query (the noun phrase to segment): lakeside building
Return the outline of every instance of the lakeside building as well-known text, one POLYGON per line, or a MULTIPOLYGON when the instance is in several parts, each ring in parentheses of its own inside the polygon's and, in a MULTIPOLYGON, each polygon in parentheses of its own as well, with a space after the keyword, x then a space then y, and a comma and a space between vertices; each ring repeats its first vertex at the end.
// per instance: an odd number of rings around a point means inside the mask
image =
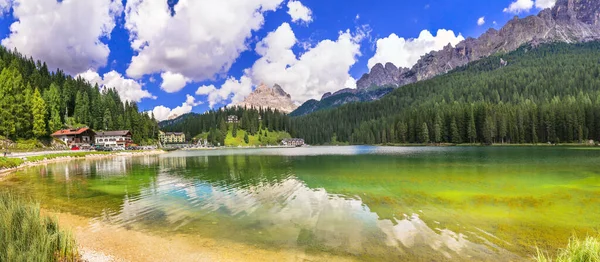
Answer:
POLYGON ((62 141, 70 147, 77 146, 79 147, 84 146, 91 146, 94 140, 96 134, 91 128, 83 127, 85 128, 73 129, 65 129, 54 132, 51 136, 62 141))
POLYGON ((185 134, 181 132, 165 132, 159 131, 159 139, 162 144, 168 144, 179 143, 177 144, 185 143, 186 139, 185 138, 185 134))
POLYGON ((281 143, 284 146, 288 146, 299 147, 305 145, 305 143, 304 139, 296 138, 292 138, 288 139, 283 139, 281 143))
POLYGON ((132 135, 129 130, 121 130, 117 131, 109 131, 97 132, 95 138, 95 144, 99 146, 112 147, 121 146, 126 147, 133 144, 132 135))
POLYGON ((235 115, 229 115, 227 119, 227 123, 231 124, 233 123, 237 123, 239 122, 239 118, 235 115))

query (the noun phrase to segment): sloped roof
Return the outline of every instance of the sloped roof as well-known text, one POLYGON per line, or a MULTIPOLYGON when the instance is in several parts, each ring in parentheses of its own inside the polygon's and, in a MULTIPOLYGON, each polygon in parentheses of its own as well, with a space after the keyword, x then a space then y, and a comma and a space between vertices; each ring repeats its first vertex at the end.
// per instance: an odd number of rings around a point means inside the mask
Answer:
POLYGON ((183 135, 185 134, 182 132, 166 132, 163 134, 168 135, 174 135, 178 136, 183 135))
POLYGON ((87 128, 71 129, 67 129, 59 130, 53 133, 51 136, 55 136, 72 135, 79 135, 89 130, 93 132, 92 130, 86 127, 87 128))
POLYGON ((130 131, 128 130, 120 130, 116 131, 107 131, 97 132, 96 135, 97 137, 112 136, 122 136, 131 135, 130 131))

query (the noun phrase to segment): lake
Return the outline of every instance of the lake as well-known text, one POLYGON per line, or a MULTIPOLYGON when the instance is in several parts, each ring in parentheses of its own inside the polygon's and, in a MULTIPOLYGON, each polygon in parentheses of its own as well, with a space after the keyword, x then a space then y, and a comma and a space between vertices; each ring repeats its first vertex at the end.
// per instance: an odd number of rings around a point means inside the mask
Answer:
POLYGON ((0 188, 39 201, 44 208, 58 212, 66 212, 102 221, 116 226, 168 238, 190 235, 213 239, 218 243, 241 243, 258 249, 273 250, 293 250, 324 259, 333 256, 353 260, 386 261, 518 261, 530 259, 538 247, 553 252, 565 246, 570 236, 596 235, 600 230, 600 151, 560 147, 317 147, 278 149, 250 149, 179 151, 156 156, 129 157, 50 164, 17 171, 0 181, 0 188))

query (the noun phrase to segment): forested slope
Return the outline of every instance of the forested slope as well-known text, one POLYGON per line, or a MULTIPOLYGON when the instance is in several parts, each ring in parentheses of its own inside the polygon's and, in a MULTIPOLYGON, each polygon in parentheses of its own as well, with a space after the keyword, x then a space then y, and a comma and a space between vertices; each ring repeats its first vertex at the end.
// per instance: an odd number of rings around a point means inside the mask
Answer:
POLYGON ((526 45, 511 53, 489 57, 454 70, 445 75, 399 88, 379 101, 348 104, 338 108, 314 113, 306 116, 293 118, 291 128, 293 136, 305 138, 310 144, 326 144, 336 137, 338 141, 360 144, 444 142, 455 143, 491 143, 496 142, 513 143, 578 142, 590 139, 600 140, 600 42, 589 42, 578 44, 546 44, 535 47, 526 45), (501 59, 508 61, 507 65, 501 64, 501 59))
POLYGON ((115 130, 124 129, 131 130, 135 142, 143 143, 156 138, 158 130, 157 123, 152 116, 138 111, 137 103, 131 102, 123 103, 116 90, 109 88, 102 89, 97 86, 93 86, 81 79, 75 79, 59 70, 50 73, 46 64, 23 56, 15 51, 10 51, 0 46, 0 136, 16 139, 46 137, 54 131, 67 127, 87 126, 96 130, 115 130))
MULTIPOLYGON (((244 143, 237 143, 231 142, 237 138, 244 139, 244 135, 247 134, 252 138, 256 135, 258 142, 258 134, 265 136, 273 131, 286 132, 290 132, 290 119, 287 115, 276 110, 248 108, 236 106, 237 107, 227 107, 217 110, 213 110, 200 114, 191 114, 185 115, 173 120, 165 121, 160 123, 163 131, 184 132, 188 138, 195 137, 202 134, 206 134, 203 138, 214 145, 245 145, 254 144, 246 142, 244 143), (239 121, 236 123, 227 123, 228 116, 235 116, 239 121), (238 129, 243 131, 238 133, 238 129), (230 142, 226 143, 227 138, 230 142)), ((265 142, 273 143, 265 138, 265 142)))

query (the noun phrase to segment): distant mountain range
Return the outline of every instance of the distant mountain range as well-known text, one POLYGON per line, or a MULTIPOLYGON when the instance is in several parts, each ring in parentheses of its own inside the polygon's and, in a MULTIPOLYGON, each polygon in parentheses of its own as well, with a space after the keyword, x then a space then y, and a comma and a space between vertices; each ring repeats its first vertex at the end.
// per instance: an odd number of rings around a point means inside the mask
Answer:
POLYGON ((280 86, 276 84, 271 88, 263 84, 255 89, 243 102, 235 104, 235 106, 260 108, 264 109, 269 108, 285 113, 289 113, 295 110, 298 106, 295 104, 293 102, 290 95, 283 90, 280 86))
POLYGON ((431 52, 425 55, 411 68, 399 68, 391 63, 375 65, 369 73, 363 75, 357 82, 357 89, 343 89, 333 94, 325 94, 320 101, 309 100, 291 114, 295 116, 300 116, 324 109, 336 107, 347 103, 371 101, 379 99, 396 88, 419 81, 426 80, 445 73, 474 61, 499 53, 506 53, 515 50, 524 44, 529 43, 535 46, 542 43, 555 42, 565 42, 570 43, 591 41, 600 39, 600 0, 558 0, 553 8, 543 10, 536 16, 531 16, 521 19, 517 17, 511 20, 500 30, 490 29, 478 38, 469 38, 459 43, 453 48, 450 44, 441 50, 431 52))
POLYGON ((355 89, 343 89, 333 94, 329 93, 324 94, 320 101, 312 100, 307 101, 290 114, 290 116, 300 116, 321 110, 333 108, 349 103, 356 102, 363 102, 377 100, 394 90, 394 87, 378 87, 363 91, 355 89))
POLYGON ((190 117, 196 116, 199 114, 193 113, 187 113, 189 114, 184 114, 180 116, 178 116, 174 118, 169 118, 168 120, 160 121, 158 124, 159 128, 163 128, 169 126, 171 126, 185 120, 186 119, 190 117))

